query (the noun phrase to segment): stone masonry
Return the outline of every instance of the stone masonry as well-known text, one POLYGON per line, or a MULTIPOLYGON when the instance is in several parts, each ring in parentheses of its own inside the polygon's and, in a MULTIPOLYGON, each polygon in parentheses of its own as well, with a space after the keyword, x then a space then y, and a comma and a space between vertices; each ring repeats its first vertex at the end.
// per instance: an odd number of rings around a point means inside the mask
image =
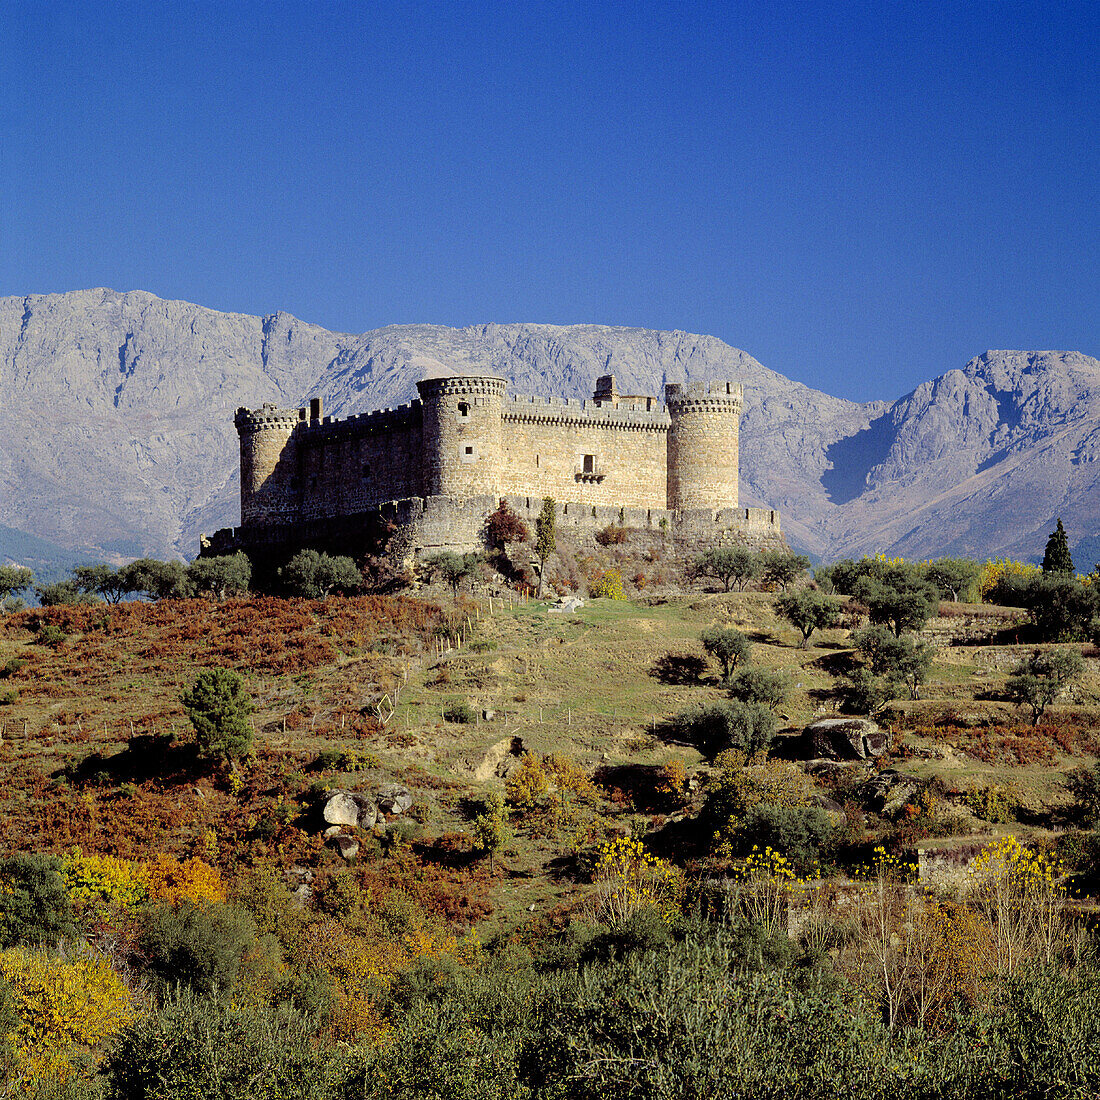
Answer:
POLYGON ((599 378, 592 401, 508 395, 503 379, 484 375, 430 378, 418 383, 419 401, 339 420, 323 415, 320 398, 297 410, 239 408, 234 420, 240 437, 241 525, 204 541, 203 553, 222 553, 235 548, 272 555, 308 546, 361 555, 367 534, 383 522, 398 528, 409 551, 443 548, 464 549, 477 545, 485 518, 503 498, 525 519, 534 520, 545 496, 559 503, 559 524, 594 531, 616 522, 709 543, 733 540, 771 546, 782 542, 779 514, 773 510, 738 508, 738 436, 743 386, 728 381, 666 386, 664 404, 652 397, 618 395, 613 376, 599 378))

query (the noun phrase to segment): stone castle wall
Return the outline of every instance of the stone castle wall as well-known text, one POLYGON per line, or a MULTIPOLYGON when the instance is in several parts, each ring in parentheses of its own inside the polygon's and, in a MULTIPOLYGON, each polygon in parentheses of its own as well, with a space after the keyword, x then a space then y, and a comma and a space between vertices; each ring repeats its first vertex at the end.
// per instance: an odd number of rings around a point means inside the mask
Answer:
POLYGON ((782 540, 778 512, 738 508, 738 427, 742 401, 741 385, 725 382, 666 387, 666 405, 651 397, 620 397, 610 376, 599 380, 593 401, 507 396, 501 378, 458 376, 419 382, 419 402, 338 420, 323 416, 320 399, 295 412, 268 405, 257 411, 239 409, 235 420, 241 439, 241 528, 216 535, 210 546, 243 545, 270 549, 295 545, 331 546, 355 555, 355 541, 387 517, 420 549, 476 545, 485 517, 503 497, 523 517, 532 523, 547 495, 559 502, 559 523, 592 533, 610 524, 677 534, 705 544, 731 537, 763 544, 782 540))

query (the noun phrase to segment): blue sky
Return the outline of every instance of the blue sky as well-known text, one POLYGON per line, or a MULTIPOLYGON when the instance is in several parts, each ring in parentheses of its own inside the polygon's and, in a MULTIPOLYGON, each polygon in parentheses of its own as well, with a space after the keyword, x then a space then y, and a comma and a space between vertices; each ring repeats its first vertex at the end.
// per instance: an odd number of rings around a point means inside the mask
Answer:
POLYGON ((258 315, 281 309, 336 330, 358 332, 392 323, 585 322, 687 330, 715 334, 789 377, 850 399, 891 398, 993 346, 1100 351, 1100 4, 1067 2, 695 3, 69 3, 4 3, 0 47, 0 296, 111 285, 258 315))

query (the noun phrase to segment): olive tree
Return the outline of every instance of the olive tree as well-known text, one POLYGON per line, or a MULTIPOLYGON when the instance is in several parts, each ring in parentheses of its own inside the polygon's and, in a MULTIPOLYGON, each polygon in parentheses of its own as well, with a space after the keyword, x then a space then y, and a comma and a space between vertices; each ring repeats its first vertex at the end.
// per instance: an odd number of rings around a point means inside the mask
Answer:
POLYGON ((711 577, 723 581, 725 591, 729 591, 732 583, 736 583, 739 591, 743 591, 747 584, 760 575, 763 565, 760 555, 750 551, 743 546, 712 547, 697 557, 694 564, 695 573, 700 576, 711 577))
POLYGON ((1059 649, 1047 651, 1036 650, 1016 667, 1006 683, 1007 692, 1014 701, 1031 708, 1033 724, 1037 725, 1046 709, 1065 689, 1080 679, 1084 672, 1084 661, 1079 651, 1074 649, 1059 649))
POLYGON ((734 628, 727 628, 715 626, 703 631, 701 637, 704 648, 708 654, 722 665, 722 680, 728 680, 737 665, 748 660, 751 649, 751 644, 746 636, 740 631, 734 628))
POLYGON ((810 637, 816 629, 825 629, 835 626, 840 616, 840 604, 835 598, 812 588, 804 588, 797 591, 780 595, 775 602, 776 612, 798 630, 803 637, 799 648, 808 649, 810 637))

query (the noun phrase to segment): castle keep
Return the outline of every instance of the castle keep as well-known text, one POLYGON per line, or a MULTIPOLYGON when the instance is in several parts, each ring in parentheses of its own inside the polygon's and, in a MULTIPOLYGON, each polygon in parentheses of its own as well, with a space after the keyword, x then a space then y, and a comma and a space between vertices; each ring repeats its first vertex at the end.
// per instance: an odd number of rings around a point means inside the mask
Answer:
POLYGON ((617 523, 712 541, 724 535, 762 544, 781 539, 778 512, 738 508, 738 438, 743 386, 728 381, 666 386, 664 404, 652 397, 619 395, 612 375, 599 378, 592 401, 507 395, 504 380, 486 375, 429 378, 418 383, 419 399, 407 405, 339 419, 324 416, 320 398, 297 410, 239 408, 234 420, 241 440, 241 528, 218 533, 203 549, 210 554, 234 548, 271 553, 309 546, 358 556, 366 533, 382 519, 398 527, 409 550, 476 546, 485 517, 503 499, 525 519, 534 519, 547 495, 559 505, 559 525, 594 530, 617 523))

